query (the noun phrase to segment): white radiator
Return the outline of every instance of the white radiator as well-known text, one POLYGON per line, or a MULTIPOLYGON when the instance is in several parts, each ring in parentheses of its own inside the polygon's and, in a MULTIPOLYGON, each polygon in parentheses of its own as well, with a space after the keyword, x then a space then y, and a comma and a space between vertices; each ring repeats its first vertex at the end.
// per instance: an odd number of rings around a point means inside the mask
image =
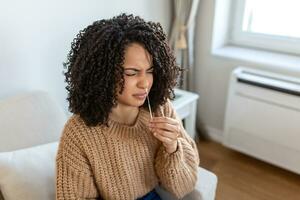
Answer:
POLYGON ((240 67, 233 71, 231 77, 226 109, 225 124, 225 130, 224 145, 236 150, 289 170, 300 174, 300 79, 262 71, 244 68, 240 67))

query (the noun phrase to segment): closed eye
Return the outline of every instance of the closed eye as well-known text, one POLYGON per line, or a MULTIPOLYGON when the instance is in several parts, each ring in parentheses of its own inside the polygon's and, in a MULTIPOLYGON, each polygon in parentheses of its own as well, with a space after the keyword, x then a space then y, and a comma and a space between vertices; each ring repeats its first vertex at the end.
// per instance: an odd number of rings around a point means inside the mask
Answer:
POLYGON ((126 69, 124 73, 124 74, 128 76, 132 76, 137 75, 139 71, 138 70, 130 69, 126 69))
POLYGON ((147 73, 153 73, 154 69, 152 66, 151 68, 147 70, 147 73))
MULTIPOLYGON (((139 72, 140 74, 140 70, 132 68, 128 68, 124 70, 124 74, 127 76, 134 76, 138 74, 139 72)), ((153 67, 152 67, 148 69, 147 69, 146 73, 152 74, 154 70, 153 71, 153 67)))

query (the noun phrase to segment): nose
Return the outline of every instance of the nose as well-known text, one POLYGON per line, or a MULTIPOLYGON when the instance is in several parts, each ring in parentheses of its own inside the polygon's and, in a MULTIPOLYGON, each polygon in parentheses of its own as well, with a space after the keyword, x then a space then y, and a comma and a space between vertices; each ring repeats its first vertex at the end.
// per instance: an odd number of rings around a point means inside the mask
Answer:
POLYGON ((148 78, 143 77, 145 78, 141 78, 138 83, 138 87, 142 89, 145 89, 149 87, 149 80, 146 79, 148 78))

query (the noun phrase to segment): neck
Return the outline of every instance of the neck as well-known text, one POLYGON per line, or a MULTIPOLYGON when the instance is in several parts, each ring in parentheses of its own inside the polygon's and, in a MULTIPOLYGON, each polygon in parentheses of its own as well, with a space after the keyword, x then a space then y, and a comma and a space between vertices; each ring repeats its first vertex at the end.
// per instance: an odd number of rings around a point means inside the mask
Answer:
POLYGON ((139 112, 139 108, 137 107, 123 106, 119 104, 118 103, 117 107, 112 108, 112 111, 109 116, 111 119, 120 123, 128 125, 133 125, 135 122, 139 112))

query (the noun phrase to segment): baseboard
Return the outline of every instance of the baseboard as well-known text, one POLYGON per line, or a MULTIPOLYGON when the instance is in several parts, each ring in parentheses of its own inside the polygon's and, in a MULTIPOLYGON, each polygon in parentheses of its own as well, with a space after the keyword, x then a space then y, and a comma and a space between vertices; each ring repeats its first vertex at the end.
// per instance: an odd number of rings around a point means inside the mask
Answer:
POLYGON ((222 130, 211 127, 206 127, 206 128, 208 132, 208 137, 214 141, 219 143, 223 143, 223 135, 224 135, 222 130))

